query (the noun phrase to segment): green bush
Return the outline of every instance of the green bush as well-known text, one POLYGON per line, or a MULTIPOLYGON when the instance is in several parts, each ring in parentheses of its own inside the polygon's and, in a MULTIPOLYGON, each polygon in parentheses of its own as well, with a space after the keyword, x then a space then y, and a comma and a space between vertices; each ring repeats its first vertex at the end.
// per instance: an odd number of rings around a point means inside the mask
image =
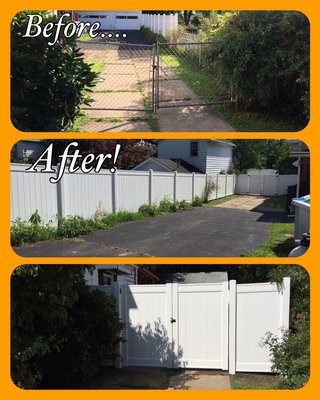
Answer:
POLYGON ((11 230, 11 242, 12 246, 17 247, 30 243, 38 242, 39 241, 43 241, 51 239, 56 238, 56 228, 52 226, 48 225, 39 225, 27 223, 22 221, 18 219, 12 223, 11 230))
POLYGON ((153 204, 144 204, 139 207, 138 212, 149 216, 153 216, 157 215, 159 211, 158 210, 157 206, 153 204))
POLYGON ((195 196, 192 202, 192 206, 195 207, 199 207, 203 205, 203 199, 199 196, 195 196))
POLYGON ((219 27, 212 33, 211 38, 217 42, 212 48, 211 60, 216 73, 221 75, 224 80, 233 83, 240 98, 241 107, 254 110, 261 110, 270 114, 291 117, 295 119, 299 118, 304 126, 308 120, 309 114, 309 23, 307 19, 302 13, 293 11, 239 11, 225 14, 219 22, 219 27))
POLYGON ((35 388, 71 388, 83 385, 96 375, 103 362, 113 359, 116 355, 118 343, 122 340, 120 334, 122 325, 119 320, 114 299, 98 291, 90 292, 85 285, 83 275, 85 270, 92 267, 82 265, 26 265, 18 268, 13 272, 11 279, 11 374, 13 382, 19 387, 28 389, 35 388))
MULTIPOLYGON (((47 43, 48 39, 41 35, 31 38, 23 38, 28 22, 27 16, 28 12, 24 11, 19 13, 13 18, 11 26, 11 113, 12 121, 17 128, 23 131, 61 131, 66 129, 74 120, 80 109, 81 104, 90 105, 90 100, 86 93, 95 85, 97 75, 84 60, 83 55, 78 48, 74 37, 67 38, 60 36, 58 43, 50 47, 47 43)), ((44 18, 42 26, 50 21, 55 22, 57 17, 40 12, 44 18)))
POLYGON ((158 42, 165 43, 166 41, 166 39, 161 35, 153 32, 148 28, 144 26, 143 25, 140 29, 140 32, 150 43, 151 44, 158 42))

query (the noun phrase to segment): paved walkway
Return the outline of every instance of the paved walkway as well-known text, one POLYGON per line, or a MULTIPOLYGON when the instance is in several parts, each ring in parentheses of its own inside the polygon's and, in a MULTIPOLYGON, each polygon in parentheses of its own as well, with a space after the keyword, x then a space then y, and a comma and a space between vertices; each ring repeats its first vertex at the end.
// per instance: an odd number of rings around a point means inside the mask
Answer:
POLYGON ((98 231, 72 239, 55 241, 40 242, 30 246, 14 249, 18 254, 28 257, 140 257, 218 257, 243 256, 256 248, 268 239, 268 228, 271 222, 277 222, 286 221, 286 215, 279 213, 264 213, 228 208, 210 207, 198 207, 187 211, 166 214, 161 216, 148 218, 144 220, 127 222, 108 229, 98 231))
POLYGON ((105 370, 105 373, 93 387, 96 389, 142 389, 197 390, 226 390, 231 389, 229 376, 221 371, 209 370, 178 370, 165 368, 147 367, 127 367, 122 369, 116 369, 110 368, 105 370))
POLYGON ((279 203, 273 203, 268 200, 271 198, 264 196, 242 195, 240 196, 220 204, 219 204, 214 207, 222 208, 226 208, 244 210, 250 211, 255 210, 262 212, 284 212, 284 210, 279 203))
MULTIPOLYGON (((133 40, 129 35, 127 43, 135 43, 131 45, 95 41, 80 43, 86 59, 94 65, 99 71, 99 80, 90 96, 93 101, 90 107, 84 107, 84 111, 90 120, 82 129, 88 132, 150 132, 146 107, 151 108, 152 88, 152 47, 137 45, 140 36, 136 34, 133 40)), ((225 132, 234 131, 231 125, 213 111, 212 106, 185 106, 160 109, 154 117, 158 119, 161 131, 176 132, 225 132)), ((161 87, 162 95, 168 100, 174 100, 175 96, 192 99, 191 104, 199 102, 199 98, 175 73, 169 66, 165 66, 165 75, 171 79, 163 81, 161 87)), ((140 43, 144 43, 142 37, 140 43)))

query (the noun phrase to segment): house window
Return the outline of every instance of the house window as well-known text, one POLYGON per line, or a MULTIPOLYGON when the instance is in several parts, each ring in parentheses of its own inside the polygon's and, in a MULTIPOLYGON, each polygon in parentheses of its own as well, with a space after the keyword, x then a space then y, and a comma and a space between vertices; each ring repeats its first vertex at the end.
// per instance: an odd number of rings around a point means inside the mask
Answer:
POLYGON ((112 283, 117 281, 117 277, 112 272, 106 271, 108 270, 99 269, 98 272, 98 284, 101 285, 111 285, 112 283))
POLYGON ((198 155, 198 142, 196 141, 191 141, 190 144, 190 156, 193 157, 197 157, 198 155))

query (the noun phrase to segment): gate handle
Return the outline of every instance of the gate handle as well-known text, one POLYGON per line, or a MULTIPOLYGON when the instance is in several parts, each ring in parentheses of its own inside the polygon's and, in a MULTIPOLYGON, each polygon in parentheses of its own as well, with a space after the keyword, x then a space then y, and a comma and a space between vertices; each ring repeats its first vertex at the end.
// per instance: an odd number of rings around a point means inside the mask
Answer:
POLYGON ((170 321, 170 323, 175 323, 176 321, 176 319, 171 318, 170 321))

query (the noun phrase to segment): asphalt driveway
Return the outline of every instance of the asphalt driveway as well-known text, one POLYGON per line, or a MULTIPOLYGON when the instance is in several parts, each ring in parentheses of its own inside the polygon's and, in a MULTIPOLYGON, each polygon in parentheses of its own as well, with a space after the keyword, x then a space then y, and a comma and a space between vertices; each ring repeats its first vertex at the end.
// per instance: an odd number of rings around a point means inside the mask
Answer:
POLYGON ((255 249, 268 239, 268 228, 271 222, 286 221, 285 214, 269 212, 265 213, 236 209, 199 207, 188 211, 167 214, 160 216, 121 224, 109 229, 97 231, 90 234, 71 239, 55 241, 40 242, 33 245, 14 249, 19 255, 29 257, 180 257, 213 257, 242 256, 255 249))

